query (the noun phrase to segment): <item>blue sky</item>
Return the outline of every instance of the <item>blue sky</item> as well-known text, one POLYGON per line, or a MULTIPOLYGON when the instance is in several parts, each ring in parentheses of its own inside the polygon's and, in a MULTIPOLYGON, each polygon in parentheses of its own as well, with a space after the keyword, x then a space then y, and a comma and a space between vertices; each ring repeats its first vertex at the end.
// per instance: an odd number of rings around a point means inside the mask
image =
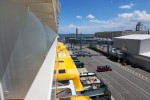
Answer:
POLYGON ((142 22, 143 26, 143 30, 150 28, 150 0, 132 0, 134 1, 128 0, 60 0, 61 6, 60 18, 59 23, 59 33, 62 34, 75 33, 75 29, 77 28, 79 29, 79 33, 88 34, 94 34, 95 32, 102 31, 111 31, 130 30, 135 30, 135 26, 137 22, 142 22))

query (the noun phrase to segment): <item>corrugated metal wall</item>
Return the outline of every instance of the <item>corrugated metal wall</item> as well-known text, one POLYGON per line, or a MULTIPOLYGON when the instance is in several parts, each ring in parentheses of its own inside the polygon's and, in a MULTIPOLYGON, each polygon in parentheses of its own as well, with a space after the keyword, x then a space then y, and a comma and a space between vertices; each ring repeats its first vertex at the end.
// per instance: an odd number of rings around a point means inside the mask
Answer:
POLYGON ((24 98, 33 81, 43 62, 45 58, 45 56, 53 43, 53 42, 56 37, 58 35, 47 26, 42 24, 36 16, 31 12, 29 10, 11 3, 6 0, 1 0, 0 3, 0 80, 2 84, 3 90, 4 92, 7 91, 7 93, 4 93, 5 98, 11 98, 20 99, 24 98))

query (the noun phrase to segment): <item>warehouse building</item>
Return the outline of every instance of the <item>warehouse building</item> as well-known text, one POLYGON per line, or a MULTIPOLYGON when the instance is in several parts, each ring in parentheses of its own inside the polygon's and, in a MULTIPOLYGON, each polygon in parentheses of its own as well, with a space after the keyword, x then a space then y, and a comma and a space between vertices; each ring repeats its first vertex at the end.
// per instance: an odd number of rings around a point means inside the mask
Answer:
POLYGON ((132 63, 144 68, 144 69, 149 70, 150 70, 150 45, 149 47, 150 41, 150 35, 148 34, 134 34, 130 35, 118 37, 116 37, 114 38, 113 47, 116 48, 121 49, 123 51, 127 54, 126 57, 126 59, 132 63))
POLYGON ((113 39, 115 37, 123 36, 127 35, 136 34, 148 34, 148 31, 134 31, 130 30, 126 30, 124 31, 111 31, 101 32, 97 32, 95 33, 95 37, 100 38, 106 38, 113 39))

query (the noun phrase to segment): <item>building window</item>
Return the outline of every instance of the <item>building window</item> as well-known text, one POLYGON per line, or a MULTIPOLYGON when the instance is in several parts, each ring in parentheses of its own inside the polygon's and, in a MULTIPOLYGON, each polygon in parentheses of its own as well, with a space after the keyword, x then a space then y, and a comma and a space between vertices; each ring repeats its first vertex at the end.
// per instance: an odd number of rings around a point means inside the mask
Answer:
POLYGON ((61 69, 60 71, 59 69, 59 74, 63 74, 66 73, 65 69, 61 69))
POLYGON ((60 59, 59 63, 65 62, 61 60, 60 59))
POLYGON ((59 100, 71 100, 70 97, 66 97, 68 98, 59 98, 59 100))

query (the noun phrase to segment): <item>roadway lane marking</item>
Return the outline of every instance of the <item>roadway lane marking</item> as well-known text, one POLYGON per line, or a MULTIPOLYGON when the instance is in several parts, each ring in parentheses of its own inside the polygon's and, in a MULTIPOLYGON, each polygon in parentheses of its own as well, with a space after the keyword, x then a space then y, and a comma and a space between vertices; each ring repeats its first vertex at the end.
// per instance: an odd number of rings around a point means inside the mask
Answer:
POLYGON ((131 84, 127 83, 128 84, 135 89, 146 97, 150 97, 148 96, 139 90, 131 84))
MULTIPOLYGON (((88 72, 86 68, 82 68, 82 74, 84 72, 88 72)), ((115 100, 113 96, 111 96, 111 100, 115 100)), ((104 79, 108 84, 108 81, 106 81, 107 80, 103 78, 103 81, 104 79)), ((116 89, 112 88, 114 89, 113 92, 116 93, 114 90, 116 89)), ((88 62, 88 64, 89 64, 89 63, 88 62)), ((78 69, 79 71, 79 68, 78 69)), ((119 94, 119 96, 120 96, 120 95, 119 94)), ((124 100, 125 100, 125 99, 124 98, 124 100)))
POLYGON ((103 65, 107 65, 101 62, 95 58, 93 56, 93 60, 94 59, 103 65))
MULTIPOLYGON (((136 85, 132 82, 126 78, 129 82, 133 84, 137 87, 139 87, 139 89, 143 90, 145 92, 149 95, 150 95, 149 93, 138 86, 136 85)), ((128 71, 131 69, 129 69, 125 67, 124 67, 126 71, 130 72, 128 71)), ((95 58, 94 57, 95 60, 101 63, 100 61, 95 58)), ((140 78, 140 74, 138 73, 136 74, 139 75, 140 78)), ((113 70, 113 71, 117 73, 117 72, 113 70)), ((121 75, 121 76, 125 78, 125 77, 121 75)), ((120 75, 119 72, 118 74, 120 75)), ((114 64, 113 62, 112 64, 114 64)), ((102 64, 103 64, 103 63, 102 62, 102 64)), ((115 63, 115 65, 116 65, 116 64, 115 63)), ((140 93, 141 93, 141 92, 140 91, 140 93)), ((143 94, 143 93, 142 92, 142 94, 143 94)), ((145 94, 144 93, 144 95, 145 95, 145 94)))
MULTIPOLYGON (((123 66, 123 67, 118 64, 118 65, 116 64, 115 65, 122 67, 123 69, 128 70, 128 72, 130 72, 137 75, 137 76, 140 77, 144 79, 145 78, 145 80, 148 80, 147 77, 142 77, 140 74, 123 66)), ((143 95, 145 95, 147 94, 150 95, 148 92, 142 89, 142 88, 136 85, 137 85, 130 81, 130 80, 128 80, 128 79, 121 75, 124 78, 129 81, 132 85, 136 86, 139 89, 145 92, 146 94, 143 95)), ((100 61, 93 57, 95 60, 104 65, 104 66, 105 64, 99 61, 100 61)), ((114 63, 112 63, 111 61, 108 61, 111 62, 113 65, 114 63)), ((117 72, 115 71, 117 73, 117 72)), ((120 74, 118 73, 118 74, 120 74)), ((109 83, 107 82, 109 84, 109 83)), ((111 86, 111 85, 110 85, 111 86)), ((113 88, 113 87, 112 87, 113 88)), ((140 92, 141 93, 141 92, 140 92)), ((143 94, 143 93, 142 94, 143 94)))
POLYGON ((144 92, 150 96, 150 93, 149 93, 143 89, 132 82, 125 77, 120 74, 117 72, 113 70, 113 72, 114 72, 120 76, 125 79, 132 84, 144 92))
POLYGON ((94 67, 89 63, 86 65, 89 67, 94 67))
POLYGON ((117 86, 121 87, 123 89, 124 93, 130 94, 129 93, 129 91, 121 84, 116 80, 114 79, 109 79, 113 81, 114 81, 115 84, 117 84, 117 86))
POLYGON ((148 96, 135 87, 133 85, 129 83, 126 83, 132 87, 145 96, 148 97, 148 96))
POLYGON ((122 99, 120 100, 127 100, 123 97, 122 96, 118 91, 117 93, 117 91, 106 79, 101 77, 102 80, 106 80, 104 81, 111 87, 113 92, 118 94, 120 96, 118 97, 122 99))
MULTIPOLYGON (((128 82, 127 83, 127 84, 134 88, 136 90, 140 93, 142 94, 146 97, 149 97, 147 95, 142 92, 142 91, 138 89, 128 82)), ((110 79, 116 82, 117 85, 118 83, 122 88, 121 83, 120 85, 116 80, 112 79, 110 79)), ((128 92, 129 91, 123 88, 125 90, 128 92)), ((116 74, 116 73, 115 72, 115 74, 116 74)), ((107 74, 106 73, 106 75, 107 75, 107 74)))
MULTIPOLYGON (((147 82, 150 83, 150 79, 147 77, 143 75, 138 73, 135 71, 121 65, 117 63, 115 63, 105 58, 107 61, 121 68, 130 73, 134 75, 147 82)), ((103 58, 105 57, 100 57, 103 58)), ((97 59, 96 58, 96 60, 97 60, 97 59)))

